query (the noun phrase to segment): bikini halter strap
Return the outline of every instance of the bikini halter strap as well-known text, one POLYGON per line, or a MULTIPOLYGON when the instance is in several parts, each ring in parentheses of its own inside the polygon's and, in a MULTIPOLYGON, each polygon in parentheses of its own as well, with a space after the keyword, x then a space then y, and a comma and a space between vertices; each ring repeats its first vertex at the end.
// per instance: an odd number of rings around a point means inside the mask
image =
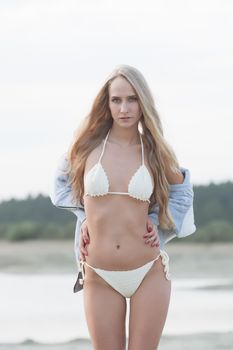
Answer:
POLYGON ((110 132, 111 128, 110 128, 105 138, 103 148, 98 162, 100 163, 105 150, 105 148, 106 142, 110 132))

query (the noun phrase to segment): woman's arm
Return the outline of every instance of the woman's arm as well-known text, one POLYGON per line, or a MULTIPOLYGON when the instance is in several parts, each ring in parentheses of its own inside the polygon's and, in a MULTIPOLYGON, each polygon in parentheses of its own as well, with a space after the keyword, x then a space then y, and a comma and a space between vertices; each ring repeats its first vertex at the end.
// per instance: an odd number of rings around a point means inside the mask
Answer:
POLYGON ((188 169, 180 167, 181 173, 184 175, 168 174, 168 182, 172 184, 170 184, 169 198, 168 206, 172 217, 175 224, 175 230, 165 230, 160 228, 158 219, 159 209, 158 205, 154 205, 153 209, 149 214, 149 216, 154 225, 158 225, 158 229, 160 238, 162 244, 166 243, 175 237, 181 238, 190 235, 196 231, 196 227, 194 221, 193 203, 194 195, 193 190, 193 186, 190 181, 190 173, 188 169), (182 179, 182 175, 183 177, 183 182, 182 179))
POLYGON ((61 157, 58 164, 53 180, 52 184, 52 188, 49 195, 52 202, 55 206, 62 209, 66 209, 73 212, 78 218, 81 224, 86 218, 85 211, 83 205, 79 202, 74 202, 72 199, 72 195, 71 186, 68 182, 68 176, 65 172, 68 162, 67 157, 67 153, 64 153, 61 157))

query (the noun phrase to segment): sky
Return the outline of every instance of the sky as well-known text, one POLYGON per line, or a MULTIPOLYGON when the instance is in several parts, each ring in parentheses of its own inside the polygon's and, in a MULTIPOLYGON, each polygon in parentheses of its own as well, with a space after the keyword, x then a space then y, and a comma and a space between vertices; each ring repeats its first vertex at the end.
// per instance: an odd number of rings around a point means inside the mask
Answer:
POLYGON ((35 196, 40 193, 48 195, 53 185, 54 174, 59 158, 69 147, 76 129, 81 121, 90 111, 93 100, 107 77, 117 64, 129 64, 140 70, 150 86, 162 122, 165 138, 172 147, 181 166, 189 169, 192 183, 196 185, 233 181, 232 150, 233 115, 232 111, 233 91, 233 1, 221 0, 166 0, 123 1, 95 0, 0 0, 0 142, 1 176, 0 201, 12 198, 24 198, 29 195, 35 196))

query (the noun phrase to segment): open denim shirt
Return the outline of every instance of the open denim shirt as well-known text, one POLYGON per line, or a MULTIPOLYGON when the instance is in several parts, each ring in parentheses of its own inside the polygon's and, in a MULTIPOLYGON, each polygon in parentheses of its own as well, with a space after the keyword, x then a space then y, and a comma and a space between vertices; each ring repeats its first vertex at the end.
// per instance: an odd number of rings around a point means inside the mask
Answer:
MULTIPOLYGON (((166 230, 160 228, 158 219, 159 209, 159 205, 154 205, 151 212, 148 215, 153 224, 157 226, 160 243, 160 249, 164 249, 164 245, 169 241, 175 237, 181 238, 190 235, 196 231, 196 227, 194 221, 193 202, 194 196, 192 183, 190 183, 190 173, 188 169, 180 167, 180 169, 184 176, 184 181, 180 184, 174 184, 170 185, 168 206, 175 225, 175 230, 166 230)), ((74 248, 76 260, 78 266, 78 270, 80 273, 80 263, 79 240, 80 230, 82 223, 86 217, 84 207, 79 203, 74 203, 72 200, 71 186, 68 182, 68 175, 64 174, 64 170, 66 170, 67 162, 67 155, 65 152, 61 157, 53 179, 50 194, 50 198, 54 206, 62 209, 66 209, 72 212, 77 216, 77 220, 75 232, 74 248)))

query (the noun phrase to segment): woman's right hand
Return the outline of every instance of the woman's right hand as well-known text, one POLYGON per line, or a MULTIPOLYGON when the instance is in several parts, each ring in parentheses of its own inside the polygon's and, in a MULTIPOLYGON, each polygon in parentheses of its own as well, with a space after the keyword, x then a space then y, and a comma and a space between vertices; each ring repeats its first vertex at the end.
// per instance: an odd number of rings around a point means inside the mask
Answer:
POLYGON ((79 240, 80 260, 86 260, 86 255, 88 255, 87 248, 87 246, 90 242, 89 232, 88 231, 87 220, 85 219, 82 224, 81 226, 81 230, 79 240))

